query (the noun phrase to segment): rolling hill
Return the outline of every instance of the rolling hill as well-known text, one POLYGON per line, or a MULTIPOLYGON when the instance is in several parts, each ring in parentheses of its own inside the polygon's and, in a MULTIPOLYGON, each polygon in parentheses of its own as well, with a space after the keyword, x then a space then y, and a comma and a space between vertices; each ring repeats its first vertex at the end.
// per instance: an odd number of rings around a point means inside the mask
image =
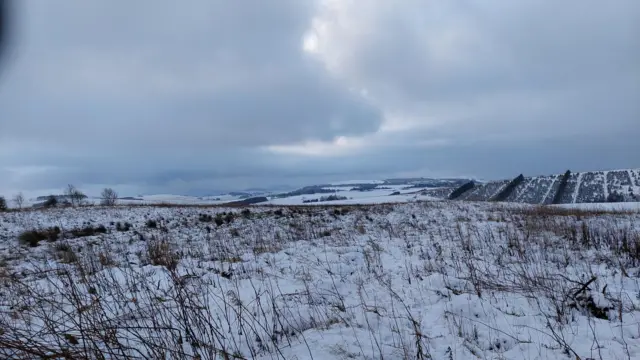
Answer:
MULTIPOLYGON (((532 204, 562 204, 583 203, 632 202, 640 201, 640 169, 623 169, 619 170, 580 172, 575 173, 568 171, 564 174, 516 178, 509 180, 490 181, 484 184, 476 184, 453 198, 457 200, 478 201, 501 201, 532 204), (512 187, 508 188, 511 183, 512 187)), ((452 188, 448 193, 444 191, 430 193, 430 195, 443 198, 448 197, 454 192, 452 188)))

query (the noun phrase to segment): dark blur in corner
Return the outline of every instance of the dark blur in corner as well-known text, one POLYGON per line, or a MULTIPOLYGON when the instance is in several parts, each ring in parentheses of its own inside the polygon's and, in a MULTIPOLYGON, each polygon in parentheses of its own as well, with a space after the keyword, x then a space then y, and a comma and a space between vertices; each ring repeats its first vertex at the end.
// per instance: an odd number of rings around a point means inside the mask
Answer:
POLYGON ((5 62, 7 55, 9 24, 9 7, 10 5, 8 0, 0 0, 0 70, 5 62))

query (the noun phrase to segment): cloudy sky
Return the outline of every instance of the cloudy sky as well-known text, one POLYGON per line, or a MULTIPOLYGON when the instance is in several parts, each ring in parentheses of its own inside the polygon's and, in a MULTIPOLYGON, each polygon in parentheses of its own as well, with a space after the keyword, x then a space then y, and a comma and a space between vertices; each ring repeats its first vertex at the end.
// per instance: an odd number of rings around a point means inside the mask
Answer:
POLYGON ((47 192, 72 183, 94 195, 106 184, 125 194, 152 193, 206 194, 216 191, 285 184, 293 186, 337 180, 407 176, 472 176, 485 179, 585 170, 640 167, 640 1, 442 0, 189 0, 90 1, 86 0, 22 0, 14 2, 11 58, 6 58, 0 71, 0 194, 47 192))

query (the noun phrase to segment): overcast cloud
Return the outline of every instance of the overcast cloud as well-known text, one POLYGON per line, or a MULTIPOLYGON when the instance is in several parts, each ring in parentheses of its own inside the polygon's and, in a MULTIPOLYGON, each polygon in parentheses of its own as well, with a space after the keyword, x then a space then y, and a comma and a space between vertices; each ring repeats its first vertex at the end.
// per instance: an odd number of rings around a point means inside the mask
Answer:
POLYGON ((154 193, 206 194, 218 191, 285 184, 293 186, 335 180, 405 176, 473 176, 485 179, 586 170, 640 167, 640 4, 637 0, 597 1, 377 0, 263 0, 229 1, 224 0, 158 1, 20 0, 14 3, 13 53, 0 70, 0 194, 49 192, 72 183, 94 195, 102 186, 113 186, 123 194, 154 193))

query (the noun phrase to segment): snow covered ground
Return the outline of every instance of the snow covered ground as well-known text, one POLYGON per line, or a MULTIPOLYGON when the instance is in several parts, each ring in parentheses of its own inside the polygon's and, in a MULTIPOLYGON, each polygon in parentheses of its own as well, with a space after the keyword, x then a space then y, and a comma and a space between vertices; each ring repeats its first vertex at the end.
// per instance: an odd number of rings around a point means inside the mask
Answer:
POLYGON ((142 207, 76 208, 0 213, 0 358, 30 358, 51 355, 79 358, 93 350, 108 358, 263 359, 640 359, 640 212, 590 211, 572 208, 438 201, 413 203, 323 207, 256 206, 245 208, 142 207))

